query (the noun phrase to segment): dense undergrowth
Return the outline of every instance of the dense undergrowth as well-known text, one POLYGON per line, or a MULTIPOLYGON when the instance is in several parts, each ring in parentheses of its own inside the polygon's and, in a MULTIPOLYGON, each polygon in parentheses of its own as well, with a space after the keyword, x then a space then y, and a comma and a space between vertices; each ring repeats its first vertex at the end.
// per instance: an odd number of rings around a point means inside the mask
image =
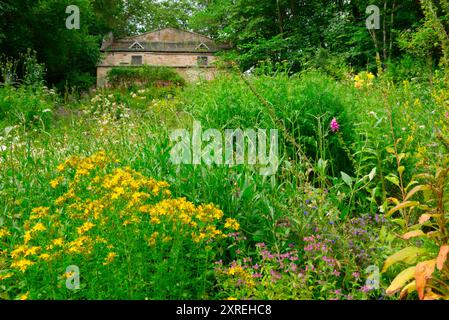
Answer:
POLYGON ((447 196, 448 98, 443 81, 434 80, 434 85, 406 80, 394 82, 368 73, 349 75, 338 81, 321 73, 310 71, 290 76, 284 73, 243 77, 230 73, 210 82, 187 85, 184 89, 147 87, 99 91, 74 99, 60 97, 48 89, 25 84, 0 87, 0 296, 5 299, 180 299, 386 299, 402 297, 415 298, 448 298, 447 229, 447 196), (203 129, 279 129, 279 167, 275 176, 263 177, 253 165, 174 165, 170 158, 170 131, 179 128, 192 128, 193 121, 200 121, 203 129), (79 266, 80 286, 78 290, 67 290, 67 266, 79 266))

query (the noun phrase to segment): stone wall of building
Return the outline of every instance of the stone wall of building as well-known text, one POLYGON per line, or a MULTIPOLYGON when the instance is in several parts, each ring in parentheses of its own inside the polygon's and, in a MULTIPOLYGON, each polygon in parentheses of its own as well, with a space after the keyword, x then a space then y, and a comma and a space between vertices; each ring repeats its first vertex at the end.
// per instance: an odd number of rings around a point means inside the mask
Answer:
POLYGON ((217 58, 212 53, 174 53, 126 52, 106 52, 104 60, 97 66, 97 87, 103 87, 107 85, 107 72, 114 67, 121 67, 131 66, 132 56, 142 56, 142 63, 151 66, 164 66, 171 67, 177 70, 180 75, 190 82, 203 78, 207 80, 213 79, 217 70, 213 65, 217 58), (208 66, 198 66, 198 57, 208 57, 208 66))
POLYGON ((216 61, 216 57, 210 53, 164 53, 158 52, 153 53, 149 52, 107 52, 105 57, 99 65, 103 67, 110 66, 130 66, 131 64, 132 56, 142 56, 142 63, 144 64, 156 66, 183 67, 194 67, 198 65, 198 57, 208 57, 208 64, 210 65, 216 61))

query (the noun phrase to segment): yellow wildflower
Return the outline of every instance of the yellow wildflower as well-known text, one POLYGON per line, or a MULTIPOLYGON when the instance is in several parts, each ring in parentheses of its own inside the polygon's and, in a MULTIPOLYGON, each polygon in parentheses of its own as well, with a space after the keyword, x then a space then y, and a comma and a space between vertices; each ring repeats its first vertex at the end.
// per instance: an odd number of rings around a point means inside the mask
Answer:
POLYGON ((13 274, 11 273, 6 273, 4 274, 0 274, 0 281, 5 280, 13 276, 13 274))
POLYGON ((103 265, 107 265, 113 262, 115 258, 117 255, 117 254, 113 252, 109 252, 103 263, 103 265))
POLYGON ((150 222, 152 224, 159 224, 161 222, 159 218, 155 217, 151 217, 150 222))
POLYGON ((27 292, 26 293, 19 296, 19 300, 28 300, 29 296, 29 291, 27 292))
POLYGON ((0 228, 0 239, 7 236, 10 236, 11 234, 9 230, 7 228, 3 227, 4 228, 0 228))
POLYGON ((231 229, 236 231, 239 230, 240 226, 240 225, 236 220, 231 218, 227 218, 224 227, 227 229, 231 229))
POLYGON ((26 231, 24 235, 24 243, 27 244, 32 238, 31 231, 26 231))
POLYGON ((50 185, 54 190, 60 183, 61 179, 59 178, 55 179, 50 181, 50 185))
POLYGON ((79 169, 78 169, 76 173, 77 176, 85 176, 89 174, 89 171, 87 169, 83 168, 79 169))
POLYGON ((95 239, 95 242, 98 243, 107 244, 107 240, 99 236, 98 235, 95 239))
POLYGON ((46 230, 46 227, 40 222, 36 224, 31 230, 31 232, 35 232, 44 231, 46 230))
POLYGON ((62 196, 58 197, 55 201, 55 204, 58 206, 60 206, 64 204, 64 202, 68 199, 64 196, 62 196))
POLYGON ((32 246, 34 247, 30 247, 25 250, 24 255, 26 257, 30 255, 36 255, 41 249, 41 247, 39 246, 32 246))
POLYGON ((196 234, 192 233, 192 237, 195 243, 196 241, 197 243, 202 241, 203 240, 207 237, 205 233, 202 232, 198 235, 194 235, 196 234))
POLYGON ((52 239, 52 243, 53 245, 62 247, 64 242, 64 238, 58 238, 53 240, 52 239))
POLYGON ((87 254, 91 252, 92 246, 90 242, 91 240, 92 239, 86 236, 83 236, 69 243, 68 244, 68 252, 71 253, 83 253, 83 252, 87 254))
POLYGON ((19 259, 21 260, 14 261, 11 265, 12 268, 14 268, 18 269, 23 272, 25 272, 28 268, 29 267, 35 264, 34 262, 26 259, 19 259))
POLYGON ((148 240, 149 247, 150 245, 151 247, 155 245, 156 243, 157 237, 158 239, 159 234, 158 232, 154 232, 148 240))
POLYGON ((46 261, 50 260, 51 256, 49 254, 45 253, 41 254, 38 258, 41 260, 46 261))
POLYGON ((12 258, 16 258, 20 255, 21 255, 25 254, 28 248, 27 246, 23 245, 16 247, 16 249, 15 249, 11 252, 11 256, 12 258))
POLYGON ((116 200, 121 196, 125 194, 125 191, 123 187, 117 187, 112 191, 114 191, 112 195, 111 194, 111 199, 114 200, 116 200))
POLYGON ((46 207, 38 207, 33 209, 32 208, 31 214, 29 219, 32 220, 40 219, 48 215, 50 208, 46 207))
POLYGON ((222 231, 218 230, 216 227, 211 225, 212 226, 208 226, 207 225, 206 230, 210 236, 212 238, 217 236, 222 235, 222 231))
POLYGON ((96 225, 91 222, 87 221, 82 226, 77 228, 77 232, 80 236, 81 235, 87 232, 95 226, 96 225))

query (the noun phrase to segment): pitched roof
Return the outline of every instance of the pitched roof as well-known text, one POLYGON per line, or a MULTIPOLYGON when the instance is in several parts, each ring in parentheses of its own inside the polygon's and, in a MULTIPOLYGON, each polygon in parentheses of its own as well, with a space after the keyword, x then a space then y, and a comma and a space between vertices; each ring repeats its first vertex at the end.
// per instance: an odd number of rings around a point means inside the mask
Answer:
POLYGON ((138 35, 110 41, 104 41, 101 50, 104 51, 116 51, 167 52, 208 52, 212 53, 220 50, 229 48, 228 45, 217 45, 214 40, 206 36, 193 32, 184 30, 180 30, 172 28, 165 28, 163 29, 149 32, 138 35), (140 46, 133 45, 137 42, 140 46))

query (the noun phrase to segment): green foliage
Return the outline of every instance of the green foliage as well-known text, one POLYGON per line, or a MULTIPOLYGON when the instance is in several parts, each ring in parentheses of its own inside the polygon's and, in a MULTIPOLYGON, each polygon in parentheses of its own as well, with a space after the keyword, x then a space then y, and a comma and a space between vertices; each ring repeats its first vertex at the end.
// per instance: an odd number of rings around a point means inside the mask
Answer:
MULTIPOLYGON (((226 242, 226 233, 238 230, 239 226, 234 220, 224 217, 224 213, 213 205, 195 205, 184 198, 172 198, 168 183, 155 180, 129 168, 119 168, 111 155, 101 152, 88 157, 71 157, 58 166, 58 174, 50 183, 54 190, 45 207, 41 206, 35 208, 25 217, 17 238, 23 238, 11 244, 11 254, 7 259, 10 268, 20 270, 7 280, 7 289, 0 288, 3 297, 14 297, 26 287, 32 294, 32 298, 79 299, 92 297, 102 292, 99 296, 109 299, 113 298, 144 299, 206 298, 212 267, 211 261, 226 242), (64 271, 70 265, 78 266, 83 280, 79 290, 67 290, 64 271), (46 284, 42 287, 40 279, 45 279, 46 284), (26 280, 20 274, 27 271, 26 280), (55 271, 60 274, 53 276, 55 271)), ((2 247, 9 244, 1 242, 2 247)))
POLYGON ((108 32, 113 32, 116 38, 163 28, 169 26, 187 29, 187 23, 192 11, 196 10, 196 1, 185 0, 181 1, 167 1, 161 2, 153 0, 138 1, 104 0, 67 0, 61 1, 47 0, 43 1, 17 0, 5 0, 0 5, 0 54, 15 58, 29 49, 36 50, 39 63, 44 63, 48 71, 46 77, 47 81, 62 91, 66 86, 76 87, 80 90, 90 89, 95 83, 95 76, 96 66, 100 58, 100 50, 101 41, 108 32), (80 30, 70 30, 66 28, 65 22, 69 15, 65 9, 70 5, 78 6, 80 10, 80 30))
POLYGON ((414 170, 401 161, 407 158, 407 153, 401 152, 396 143, 390 151, 397 160, 398 174, 393 174, 397 181, 396 186, 400 191, 398 196, 389 198, 393 206, 387 213, 388 217, 397 217, 394 221, 403 229, 402 239, 409 243, 422 247, 416 255, 410 248, 405 256, 402 250, 389 257, 385 262, 383 271, 387 271, 391 265, 400 262, 406 262, 410 266, 410 272, 404 271, 398 274, 386 292, 391 295, 400 291, 403 299, 416 290, 419 299, 449 299, 449 264, 447 260, 449 235, 448 230, 449 224, 447 217, 449 162, 448 156, 449 144, 448 138, 449 130, 447 104, 448 95, 446 90, 435 89, 433 93, 433 101, 440 111, 436 116, 437 120, 433 124, 437 127, 430 139, 436 142, 419 148, 415 151, 414 156, 418 169, 414 170), (410 181, 404 178, 404 172, 412 171, 410 181))
POLYGON ((169 85, 182 86, 186 84, 185 80, 174 70, 167 67, 163 67, 144 66, 140 67, 124 67, 112 68, 107 75, 109 83, 113 86, 123 86, 130 87, 136 85, 153 86, 157 85, 162 86, 171 86, 169 85))
POLYGON ((28 53, 20 56, 20 59, 14 60, 7 59, 4 61, 0 62, 0 68, 5 82, 0 87, 0 127, 15 125, 20 125, 26 127, 40 128, 44 130, 50 126, 57 97, 54 91, 44 87, 44 83, 45 69, 43 65, 38 63, 35 55, 28 51, 28 53), (17 70, 20 66, 23 70, 22 80, 18 82, 17 70))
POLYGON ((53 118, 53 113, 55 102, 55 95, 54 91, 49 91, 41 88, 39 89, 33 89, 25 87, 16 88, 8 86, 6 87, 0 88, 0 126, 3 127, 9 125, 21 125, 27 127, 31 127, 40 128, 44 130, 49 127, 53 118))
MULTIPOLYGON (((285 73, 280 73, 273 77, 265 76, 250 78, 258 92, 274 106, 278 118, 282 119, 288 131, 292 133, 303 147, 307 156, 312 159, 318 161, 318 159, 329 160, 328 172, 339 176, 342 169, 352 173, 353 168, 337 135, 330 133, 330 123, 333 118, 337 118, 341 125, 341 133, 347 145, 352 145, 354 134, 351 124, 354 120, 357 112, 357 104, 351 110, 344 107, 346 100, 350 98, 351 92, 344 89, 328 78, 317 73, 311 73, 289 78, 285 73)), ((237 76, 225 76, 224 78, 202 85, 202 89, 187 88, 183 95, 188 102, 189 110, 195 118, 212 128, 247 128, 256 126, 262 128, 272 128, 276 126, 264 107, 237 76)), ((281 147, 287 152, 286 156, 295 159, 293 147, 281 133, 281 147)), ((268 66, 263 66, 263 72, 267 72, 268 66)))
MULTIPOLYGON (((419 156, 435 137, 433 131, 435 120, 446 121, 444 77, 434 77, 434 92, 422 81, 390 82, 385 75, 379 78, 366 72, 338 81, 315 71, 288 77, 288 67, 264 63, 244 80, 236 75, 226 75, 211 82, 188 86, 170 96, 151 87, 134 90, 125 88, 105 90, 67 105, 56 116, 56 125, 43 132, 34 132, 22 127, 9 128, 0 135, 0 202, 3 208, 0 230, 5 234, 4 228, 18 236, 0 239, 2 250, 21 243, 26 230, 23 226, 33 208, 43 205, 51 205, 77 180, 81 187, 75 190, 79 201, 71 198, 64 204, 54 204, 55 212, 71 213, 79 204, 84 211, 90 200, 102 200, 106 206, 116 192, 120 200, 108 210, 104 229, 98 220, 91 233, 112 241, 114 248, 99 244, 88 259, 68 253, 54 265, 56 270, 40 270, 41 263, 32 266, 23 274, 15 269, 1 272, 18 274, 29 284, 28 289, 10 277, 2 293, 11 299, 30 290, 29 298, 179 298, 301 299, 380 299, 396 273, 396 265, 380 276, 380 289, 367 287, 366 281, 374 267, 380 267, 388 256, 407 245, 395 236, 406 232, 401 209, 411 210, 411 205, 400 208, 387 219, 384 215, 394 208, 392 198, 401 199, 401 179, 408 182, 423 171, 419 156), (134 221, 125 228, 123 224, 127 214, 142 218, 140 211, 126 206, 135 193, 121 194, 120 186, 107 191, 94 175, 87 177, 81 167, 64 173, 64 179, 53 169, 70 157, 96 154, 99 149, 117 157, 121 168, 129 167, 145 176, 170 183, 173 199, 185 198, 197 207, 211 202, 223 211, 225 217, 236 219, 241 227, 227 239, 202 245, 193 244, 190 233, 172 233, 170 220, 155 226, 134 221), (169 136, 172 129, 191 128, 193 120, 200 120, 204 129, 249 128, 280 129, 280 165, 275 177, 262 177, 256 168, 247 164, 235 166, 173 165, 170 160, 171 143, 169 136), (87 270, 83 279, 89 279, 78 293, 66 291, 61 277, 72 262, 87 270), (161 243, 157 250, 146 247, 154 232, 167 233, 174 241, 161 243), (299 143, 308 157, 307 161, 299 156, 295 147, 280 128, 280 122, 299 143), (109 268, 103 263, 110 252, 118 254, 111 262, 114 272, 96 272, 109 268), (338 132, 331 131, 330 122, 335 116, 340 126, 338 132), (269 113, 263 99, 275 109, 274 114, 269 113), (108 286, 108 281, 124 280, 108 286), (77 171, 82 176, 72 180, 77 171), (3 239, 17 239, 3 244, 3 239)), ((75 214, 63 224, 68 243, 76 239, 79 216, 75 214)), ((102 179, 117 167, 92 170, 102 179)), ((434 254, 438 248, 429 241, 423 244, 434 254)), ((410 227, 416 224, 417 215, 411 214, 410 227)), ((426 153, 429 163, 438 157, 431 153, 426 153)), ((14 98, 31 103, 26 95, 14 98)), ((421 195, 416 191, 414 201, 422 201, 421 195)), ((48 238, 32 239, 45 244, 48 238)), ((425 204, 430 206, 435 201, 429 198, 425 204)), ((435 149, 436 154, 443 154, 441 149, 435 149)), ((430 219, 428 228, 435 225, 430 219)))
POLYGON ((304 58, 304 62, 302 64, 303 68, 306 69, 318 70, 339 80, 342 80, 346 78, 348 70, 348 66, 346 64, 345 59, 343 55, 339 55, 333 54, 328 50, 321 48, 319 48, 312 54, 304 58))
MULTIPOLYGON (((385 64, 390 60, 401 55, 397 41, 398 31, 410 29, 421 14, 421 8, 413 0, 401 1, 400 5, 395 1, 389 1, 379 4, 381 17, 381 29, 370 33, 365 26, 365 21, 368 16, 365 12, 367 7, 373 3, 369 1, 355 1, 351 2, 335 1, 314 1, 300 2, 281 0, 268 2, 246 1, 227 1, 208 1, 202 9, 192 18, 191 25, 198 30, 208 32, 218 39, 233 44, 236 53, 235 57, 244 71, 262 60, 270 59, 277 62, 287 59, 293 71, 304 70, 305 64, 317 54, 322 55, 322 49, 337 57, 336 65, 350 65, 358 70, 376 67, 376 53, 385 64)), ((340 68, 321 66, 323 68, 331 68, 331 75, 340 68)))
POLYGON ((395 82, 401 82, 405 79, 411 79, 414 81, 426 82, 433 77, 434 67, 432 64, 429 67, 429 61, 425 61, 424 59, 409 55, 405 55, 398 60, 388 64, 387 70, 384 75, 385 78, 395 82))

